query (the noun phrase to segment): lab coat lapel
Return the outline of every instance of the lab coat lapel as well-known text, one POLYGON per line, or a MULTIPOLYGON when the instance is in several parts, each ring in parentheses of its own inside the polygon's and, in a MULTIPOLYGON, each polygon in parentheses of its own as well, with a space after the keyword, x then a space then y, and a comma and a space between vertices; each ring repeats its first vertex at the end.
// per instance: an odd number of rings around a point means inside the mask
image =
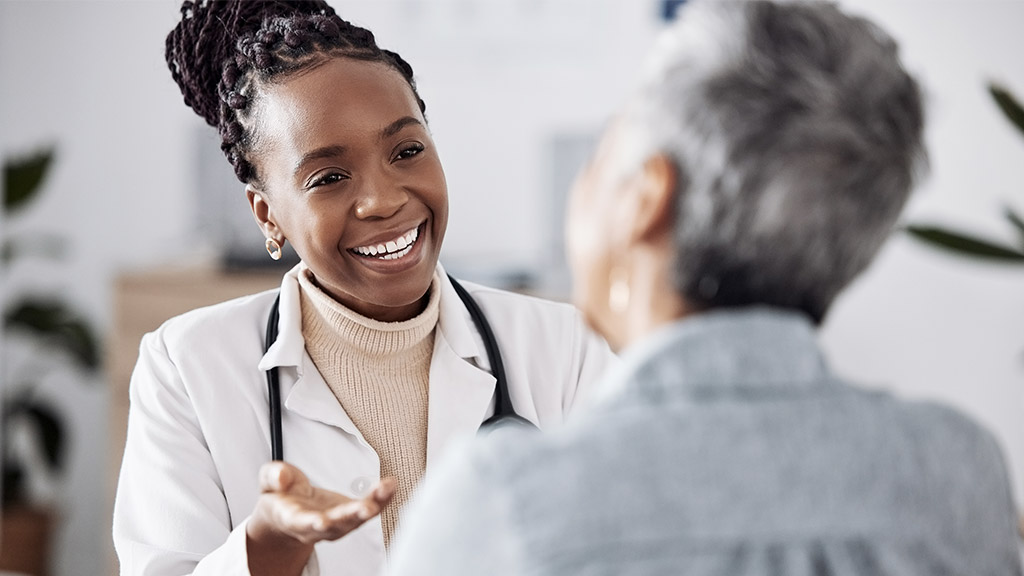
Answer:
POLYGON ((261 360, 258 368, 263 371, 276 366, 279 370, 280 390, 285 409, 302 417, 340 428, 365 442, 361 434, 330 389, 306 352, 304 340, 301 331, 301 309, 297 274, 301 273, 303 265, 299 264, 284 275, 280 292, 280 306, 279 333, 277 339, 261 360))
MULTIPOLYGON (((489 364, 482 341, 468 313, 442 267, 438 264, 439 286, 441 290, 439 318, 429 376, 427 458, 428 467, 438 460, 452 440, 476 434, 481 423, 490 415, 496 380, 489 372, 489 364)), ((364 438, 331 391, 305 351, 301 330, 301 316, 298 289, 298 266, 285 275, 281 290, 279 337, 259 363, 262 371, 274 366, 279 366, 281 391, 285 409, 296 415, 342 429, 365 443, 364 438)))
POLYGON ((435 335, 434 351, 430 370, 428 408, 427 463, 428 469, 437 463, 453 440, 474 435, 491 410, 496 380, 487 370, 486 355, 479 336, 468 313, 451 284, 445 272, 439 265, 441 297, 438 330, 435 335))
POLYGON ((362 440, 362 435, 322 377, 309 357, 305 355, 302 368, 290 391, 286 392, 284 405, 286 409, 300 416, 340 428, 362 440))

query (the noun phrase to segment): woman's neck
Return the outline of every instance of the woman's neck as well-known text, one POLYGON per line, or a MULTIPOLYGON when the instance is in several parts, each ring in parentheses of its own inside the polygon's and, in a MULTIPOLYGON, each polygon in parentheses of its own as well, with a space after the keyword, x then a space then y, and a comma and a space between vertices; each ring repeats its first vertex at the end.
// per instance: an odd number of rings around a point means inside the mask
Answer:
POLYGON ((621 350, 636 342, 645 338, 662 327, 675 322, 698 311, 679 294, 671 281, 669 267, 665 264, 671 260, 664 255, 643 252, 632 256, 632 267, 629 305, 621 316, 621 336, 618 340, 616 348, 621 350))
POLYGON ((407 321, 420 315, 426 308, 430 300, 430 288, 418 299, 408 304, 394 307, 374 304, 344 297, 327 290, 319 283, 311 271, 308 271, 308 278, 317 288, 341 305, 367 318, 381 322, 391 323, 407 321))

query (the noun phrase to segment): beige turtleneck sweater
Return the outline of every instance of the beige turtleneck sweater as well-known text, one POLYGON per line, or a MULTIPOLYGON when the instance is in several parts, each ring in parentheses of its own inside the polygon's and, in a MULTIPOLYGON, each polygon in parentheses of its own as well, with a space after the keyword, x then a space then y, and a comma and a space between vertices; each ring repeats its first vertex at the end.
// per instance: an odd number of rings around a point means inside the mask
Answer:
POLYGON ((394 500, 381 514, 385 545, 389 546, 402 507, 406 503, 425 471, 429 371, 439 310, 438 279, 436 275, 430 288, 428 305, 421 314, 407 321, 381 322, 363 316, 338 303, 313 283, 308 269, 299 274, 303 336, 308 354, 350 418, 379 457, 381 477, 392 476, 398 480, 394 500))

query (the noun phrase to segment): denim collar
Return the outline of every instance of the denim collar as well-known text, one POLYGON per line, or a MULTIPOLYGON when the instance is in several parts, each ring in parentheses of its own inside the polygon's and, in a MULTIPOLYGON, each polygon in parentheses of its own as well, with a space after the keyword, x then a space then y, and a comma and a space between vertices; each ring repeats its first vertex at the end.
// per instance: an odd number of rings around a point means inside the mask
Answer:
POLYGON ((647 338, 623 351, 621 365, 607 379, 601 396, 607 399, 633 397, 655 400, 677 395, 692 396, 731 394, 761 394, 819 386, 833 380, 818 345, 815 329, 809 318, 800 313, 764 307, 710 310, 687 317, 662 328, 647 338))

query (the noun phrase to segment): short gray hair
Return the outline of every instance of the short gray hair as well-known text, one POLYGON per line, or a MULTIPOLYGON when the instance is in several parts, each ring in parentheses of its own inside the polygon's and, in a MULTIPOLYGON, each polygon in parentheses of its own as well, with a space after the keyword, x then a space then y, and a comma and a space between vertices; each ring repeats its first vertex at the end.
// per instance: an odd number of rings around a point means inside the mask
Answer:
POLYGON ((706 308, 760 304, 802 310, 819 323, 837 294, 866 267, 892 229, 926 158, 922 141, 923 114, 919 86, 900 63, 895 42, 870 21, 845 15, 831 4, 815 2, 705 1, 690 1, 655 49, 640 89, 623 114, 626 132, 637 140, 631 165, 656 152, 670 156, 678 171, 673 277, 676 290, 691 304, 706 308))

